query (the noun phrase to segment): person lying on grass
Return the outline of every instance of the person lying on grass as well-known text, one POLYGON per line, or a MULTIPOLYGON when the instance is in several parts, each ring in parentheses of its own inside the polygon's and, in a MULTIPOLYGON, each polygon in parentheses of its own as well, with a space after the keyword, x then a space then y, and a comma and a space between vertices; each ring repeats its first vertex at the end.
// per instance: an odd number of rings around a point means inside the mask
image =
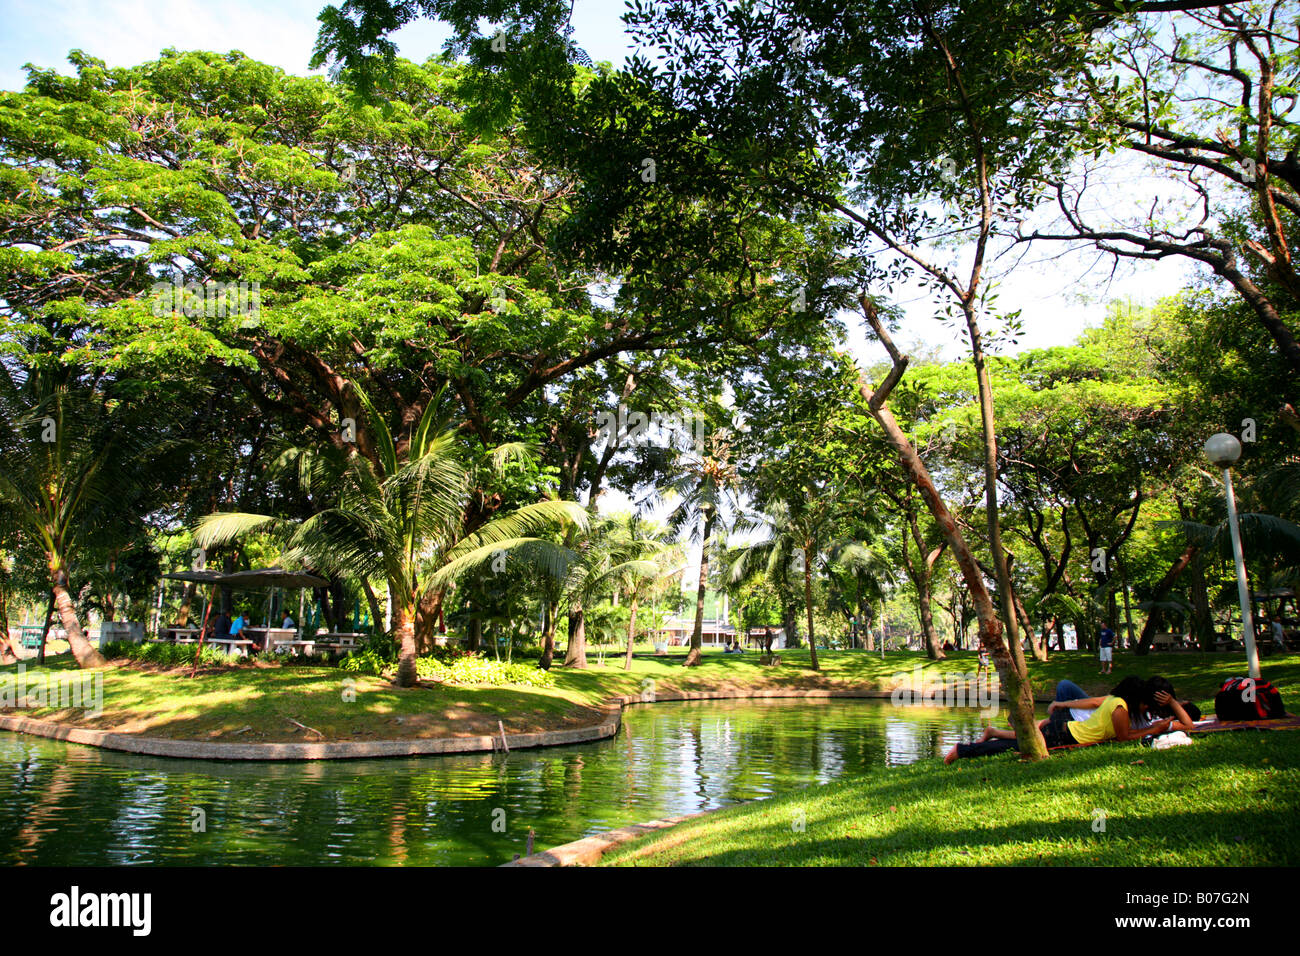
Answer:
MULTIPOLYGON (((1193 725, 1182 706, 1174 697, 1172 685, 1165 678, 1152 678, 1145 682, 1138 678, 1128 677, 1123 680, 1104 698, 1087 698, 1073 682, 1063 681, 1057 687, 1057 700, 1050 706, 1048 717, 1039 723, 1038 729, 1048 749, 1113 740, 1127 741, 1164 733, 1173 728, 1191 730, 1193 725), (1142 727, 1143 717, 1149 711, 1173 714, 1142 727)), ((991 755, 1016 747, 1015 731, 986 727, 983 736, 975 743, 955 745, 944 758, 947 765, 959 758, 991 755)))
MULTIPOLYGON (((1143 689, 1143 699, 1151 702, 1142 710, 1130 716, 1132 730, 1141 732, 1140 736, 1155 736, 1174 731, 1193 732, 1195 720, 1200 719, 1201 712, 1190 699, 1181 701, 1175 698, 1174 686, 1160 675, 1146 680, 1143 689)), ((1074 720, 1087 720, 1104 701, 1105 697, 1070 697, 1062 699, 1058 685, 1058 697, 1049 707, 1049 718, 1055 711, 1068 709, 1074 720)), ((1061 684, 1071 684, 1068 680, 1061 684)), ((1138 678, 1125 678, 1132 681, 1138 678)))

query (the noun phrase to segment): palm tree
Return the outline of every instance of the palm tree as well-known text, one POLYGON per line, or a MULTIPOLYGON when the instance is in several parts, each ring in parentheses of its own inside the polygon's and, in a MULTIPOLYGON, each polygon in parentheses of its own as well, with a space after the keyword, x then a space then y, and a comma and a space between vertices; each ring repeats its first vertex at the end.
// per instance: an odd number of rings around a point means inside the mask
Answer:
MULTIPOLYGON (((458 576, 491 561, 495 554, 541 543, 533 534, 567 524, 586 526, 587 513, 574 502, 550 500, 533 503, 499 515, 471 532, 465 532, 464 517, 474 486, 474 470, 465 464, 456 431, 437 428, 436 402, 430 402, 410 439, 405 461, 399 461, 394 435, 364 392, 353 386, 373 428, 378 466, 351 447, 341 470, 336 503, 300 522, 242 513, 223 513, 207 516, 196 533, 196 542, 205 547, 223 543, 254 529, 278 530, 288 536, 289 554, 324 572, 354 575, 366 580, 382 574, 392 599, 392 624, 399 651, 396 685, 406 687, 415 684, 417 650, 430 635, 433 617, 419 613, 422 599, 445 590, 458 576)), ((530 453, 520 444, 499 446, 486 463, 498 472, 509 461, 530 453)), ((300 460, 300 481, 314 473, 313 452, 298 449, 289 456, 300 460)))
POLYGON ((107 541, 140 519, 133 511, 140 503, 151 463, 169 451, 168 439, 158 439, 153 426, 136 419, 131 408, 93 387, 57 383, 48 373, 31 369, 22 377, 9 367, 0 363, 0 497, 0 516, 17 534, 29 538, 44 556, 52 599, 74 657, 81 668, 102 667, 108 663, 85 636, 72 595, 70 578, 73 561, 90 543, 107 541))
POLYGON ((827 571, 835 585, 846 613, 851 607, 855 637, 862 622, 864 607, 870 604, 881 606, 885 600, 887 588, 895 582, 895 575, 887 560, 878 549, 862 541, 852 540, 834 545, 828 551, 827 571))
POLYGON ((767 507, 767 513, 747 513, 737 521, 736 530, 742 534, 765 531, 765 536, 743 547, 731 551, 727 559, 729 583, 740 584, 758 575, 765 577, 782 600, 783 607, 789 607, 794 603, 793 596, 797 580, 806 583, 805 600, 808 606, 808 621, 812 668, 818 669, 811 610, 811 565, 806 548, 806 536, 792 514, 791 506, 777 500, 767 507))
POLYGON ((704 605, 709 572, 710 552, 715 545, 714 528, 719 519, 726 523, 727 514, 739 510, 734 491, 738 482, 737 472, 730 460, 730 451, 726 434, 711 437, 709 453, 683 458, 683 472, 666 487, 662 498, 676 497, 677 501, 667 519, 669 529, 676 536, 688 534, 692 542, 699 541, 701 545, 701 559, 697 586, 694 626, 686 666, 699 665, 702 657, 702 636, 704 605))
POLYGON ((879 572, 879 564, 870 550, 851 542, 825 546, 845 518, 852 517, 836 504, 834 496, 814 493, 809 489, 806 498, 777 500, 766 506, 767 514, 752 514, 736 524, 739 531, 767 530, 767 536, 733 553, 729 560, 731 581, 738 584, 753 575, 760 566, 778 594, 790 594, 792 575, 797 575, 802 584, 812 669, 819 670, 813 611, 812 577, 819 561, 826 565, 837 560, 857 566, 858 573, 879 572))
POLYGON ((586 610, 609 593, 612 602, 616 589, 634 581, 660 573, 659 566, 649 557, 659 550, 653 543, 637 538, 623 517, 604 518, 588 527, 585 534, 568 551, 562 588, 568 604, 569 636, 566 652, 565 667, 586 668, 586 610))
POLYGON ((616 516, 609 531, 629 559, 619 568, 614 569, 619 587, 626 589, 631 601, 628 625, 624 669, 630 671, 635 640, 637 614, 640 597, 647 586, 676 573, 675 565, 676 550, 668 540, 666 528, 650 526, 635 513, 616 516))

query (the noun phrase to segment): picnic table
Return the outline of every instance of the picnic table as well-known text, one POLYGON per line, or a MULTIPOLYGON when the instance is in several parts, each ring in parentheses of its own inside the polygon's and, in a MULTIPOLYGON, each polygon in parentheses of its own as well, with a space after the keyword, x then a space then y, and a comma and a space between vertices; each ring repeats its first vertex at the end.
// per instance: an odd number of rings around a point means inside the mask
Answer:
POLYGON ((255 640, 266 650, 273 650, 278 643, 294 640, 297 636, 297 630, 292 628, 245 626, 240 632, 241 636, 247 634, 251 638, 255 640))
POLYGON ((1184 647, 1184 640, 1181 634, 1163 633, 1165 634, 1156 634, 1153 639, 1153 648, 1158 650, 1161 649, 1180 649, 1184 647))
POLYGON ((175 626, 173 627, 164 627, 156 640, 178 642, 185 643, 187 638, 197 638, 200 628, 175 626))
POLYGON ((39 625, 24 625, 21 629, 21 633, 20 638, 22 647, 25 649, 38 650, 40 646, 43 626, 39 625))
POLYGON ((313 641, 315 647, 335 651, 355 649, 358 645, 358 640, 366 635, 358 632, 321 632, 316 635, 313 641))
POLYGON ((279 653, 296 653, 300 652, 310 654, 313 652, 316 642, 311 640, 282 640, 275 643, 275 650, 279 653))

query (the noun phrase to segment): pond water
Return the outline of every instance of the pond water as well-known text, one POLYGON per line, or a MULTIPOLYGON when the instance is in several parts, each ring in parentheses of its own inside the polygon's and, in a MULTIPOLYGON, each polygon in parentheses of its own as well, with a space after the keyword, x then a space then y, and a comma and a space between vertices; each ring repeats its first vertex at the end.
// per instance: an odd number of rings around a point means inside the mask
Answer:
POLYGON ((536 851, 626 824, 731 804, 933 757, 979 730, 982 722, 976 710, 893 707, 886 700, 667 702, 628 708, 620 735, 603 742, 509 753, 356 761, 260 764, 170 760, 132 755, 0 732, 0 865, 295 865, 326 864, 496 865, 524 852, 528 829, 533 828, 536 851))

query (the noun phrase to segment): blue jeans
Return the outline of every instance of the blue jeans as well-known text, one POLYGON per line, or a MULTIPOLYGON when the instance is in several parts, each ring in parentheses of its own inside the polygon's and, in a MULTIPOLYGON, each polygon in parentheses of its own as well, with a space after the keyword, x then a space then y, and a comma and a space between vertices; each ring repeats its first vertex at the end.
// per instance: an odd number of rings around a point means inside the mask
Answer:
POLYGON ((1061 681, 1056 685, 1055 696, 1055 701, 1061 702, 1084 699, 1090 697, 1083 689, 1073 682, 1067 679, 1061 681))

